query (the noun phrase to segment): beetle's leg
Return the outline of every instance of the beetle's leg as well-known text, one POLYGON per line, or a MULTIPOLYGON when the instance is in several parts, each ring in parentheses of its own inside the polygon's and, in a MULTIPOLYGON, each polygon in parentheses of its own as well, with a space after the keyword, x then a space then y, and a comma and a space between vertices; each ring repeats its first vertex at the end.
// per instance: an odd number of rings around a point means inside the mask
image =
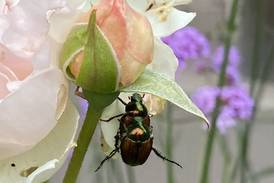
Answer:
POLYGON ((115 136, 115 148, 118 149, 118 153, 119 151, 119 146, 118 148, 120 137, 119 133, 120 135, 119 129, 117 133, 115 136))
POLYGON ((96 172, 102 167, 105 162, 113 157, 119 150, 119 148, 114 149, 107 157, 106 155, 106 158, 100 163, 99 167, 94 171, 96 172))
POLYGON ((107 122, 108 122, 116 118, 120 117, 124 115, 124 113, 117 115, 105 120, 104 119, 100 119, 100 121, 107 122))
POLYGON ((123 104, 126 106, 128 104, 124 101, 119 97, 118 96, 118 100, 123 104))
POLYGON ((162 155, 161 154, 161 153, 156 150, 156 149, 152 147, 153 152, 159 157, 164 160, 174 164, 180 167, 181 168, 183 167, 178 163, 174 161, 168 159, 162 155))

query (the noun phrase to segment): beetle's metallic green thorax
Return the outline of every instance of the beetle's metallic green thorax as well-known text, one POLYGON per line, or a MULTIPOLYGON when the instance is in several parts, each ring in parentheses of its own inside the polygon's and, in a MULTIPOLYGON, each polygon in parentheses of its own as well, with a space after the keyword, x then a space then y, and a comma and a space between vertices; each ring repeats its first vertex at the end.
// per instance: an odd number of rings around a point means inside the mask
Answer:
POLYGON ((127 127, 126 127, 124 136, 125 135, 130 139, 135 142, 143 142, 149 139, 151 136, 152 131, 151 130, 148 126, 144 124, 144 118, 142 117, 137 117, 139 116, 135 117, 134 117, 131 124, 127 127))

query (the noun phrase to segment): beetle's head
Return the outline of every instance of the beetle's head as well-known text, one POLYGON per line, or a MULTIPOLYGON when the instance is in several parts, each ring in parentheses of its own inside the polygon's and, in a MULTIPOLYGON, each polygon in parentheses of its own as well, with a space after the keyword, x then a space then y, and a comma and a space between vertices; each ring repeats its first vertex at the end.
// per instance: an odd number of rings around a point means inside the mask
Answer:
POLYGON ((143 100, 142 96, 140 94, 136 93, 134 93, 131 97, 131 101, 134 102, 136 102, 141 103, 143 100))

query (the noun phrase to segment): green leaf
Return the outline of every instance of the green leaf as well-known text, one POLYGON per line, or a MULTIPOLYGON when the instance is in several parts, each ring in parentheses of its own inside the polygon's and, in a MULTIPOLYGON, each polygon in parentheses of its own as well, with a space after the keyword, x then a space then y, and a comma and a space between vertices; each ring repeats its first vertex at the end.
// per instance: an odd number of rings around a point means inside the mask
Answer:
POLYGON ((109 93, 114 92, 118 90, 119 79, 119 64, 117 60, 116 55, 111 45, 107 39, 96 24, 96 11, 93 11, 91 14, 88 26, 88 39, 84 49, 84 59, 80 71, 79 75, 76 79, 76 84, 86 90, 99 93, 109 93))
POLYGON ((136 92, 149 93, 167 100, 188 112, 189 112, 203 119, 209 126, 209 122, 205 116, 201 111, 189 98, 181 88, 176 82, 168 78, 165 75, 154 72, 147 70, 138 78, 136 82, 129 86, 121 89, 120 91, 123 92, 136 92))

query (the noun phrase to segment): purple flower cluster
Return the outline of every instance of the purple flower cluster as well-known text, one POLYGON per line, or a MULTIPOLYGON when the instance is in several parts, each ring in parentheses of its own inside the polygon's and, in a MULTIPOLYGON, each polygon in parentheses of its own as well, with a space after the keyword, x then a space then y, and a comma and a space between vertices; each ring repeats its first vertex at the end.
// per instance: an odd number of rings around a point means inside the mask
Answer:
MULTIPOLYGON (((239 67, 241 58, 238 49, 235 47, 231 47, 229 52, 228 61, 228 66, 226 72, 226 85, 233 86, 237 85, 241 82, 240 77, 239 67)), ((224 56, 224 47, 220 45, 215 51, 208 59, 209 60, 205 60, 202 62, 196 62, 196 66, 198 73, 204 74, 202 73, 209 71, 218 74, 220 73, 223 60, 224 56)))
POLYGON ((192 98, 194 102, 204 113, 208 115, 209 114, 213 111, 215 107, 215 102, 218 95, 219 97, 220 91, 218 87, 203 86, 205 87, 201 87, 198 89, 196 91, 192 97, 192 98))
MULTIPOLYGON (((226 73, 227 85, 237 85, 240 81, 239 65, 241 59, 240 54, 237 48, 235 47, 231 47, 229 52, 228 61, 228 65, 226 73)), ((220 72, 224 56, 224 48, 225 47, 221 46, 219 47, 218 47, 213 55, 212 60, 212 69, 217 73, 219 73, 220 72)))
MULTIPOLYGON (((169 36, 162 38, 162 41, 170 46, 179 61, 179 70, 185 68, 186 62, 188 60, 194 60, 198 70, 200 72, 207 70, 213 71, 219 73, 221 69, 222 64, 224 55, 224 47, 222 46, 218 47, 215 52, 211 55, 211 46, 209 41, 204 34, 200 32, 197 28, 188 26, 177 31, 169 36)), ((229 53, 229 64, 226 75, 227 77, 227 85, 236 85, 240 82, 239 65, 241 57, 237 48, 232 46, 229 53)))
POLYGON ((222 107, 217 122, 217 126, 221 134, 225 134, 228 129, 233 127, 237 124, 235 120, 247 120, 251 118, 254 103, 252 98, 250 97, 248 93, 244 88, 237 86, 227 86, 222 89, 215 87, 210 87, 206 86, 208 87, 203 87, 198 89, 194 94, 192 98, 196 104, 206 115, 210 117, 215 107, 215 103, 218 96, 222 102, 222 107))
POLYGON ((178 59, 180 64, 180 67, 183 68, 185 64, 185 61, 188 60, 197 59, 207 57, 210 55, 210 44, 207 38, 197 29, 193 27, 187 27, 179 30, 169 36, 165 37, 162 38, 162 41, 171 47, 171 48, 178 59))
MULTIPOLYGON (((193 96, 194 101, 208 117, 210 117, 215 107, 216 98, 219 97, 222 101, 222 107, 218 118, 217 125, 220 133, 224 134, 228 129, 235 126, 237 120, 246 120, 251 117, 253 108, 253 100, 249 95, 247 91, 241 87, 241 82, 239 68, 241 57, 237 47, 231 47, 229 51, 228 62, 228 66, 226 72, 226 85, 223 89, 207 86, 199 88, 193 96)), ((220 73, 224 57, 224 47, 220 45, 212 54, 210 43, 204 34, 193 27, 188 27, 181 29, 169 36, 162 38, 162 41, 171 47, 179 61, 179 71, 185 67, 185 62, 188 60, 195 60, 195 65, 199 73, 207 72, 209 71, 218 74, 220 73)))

